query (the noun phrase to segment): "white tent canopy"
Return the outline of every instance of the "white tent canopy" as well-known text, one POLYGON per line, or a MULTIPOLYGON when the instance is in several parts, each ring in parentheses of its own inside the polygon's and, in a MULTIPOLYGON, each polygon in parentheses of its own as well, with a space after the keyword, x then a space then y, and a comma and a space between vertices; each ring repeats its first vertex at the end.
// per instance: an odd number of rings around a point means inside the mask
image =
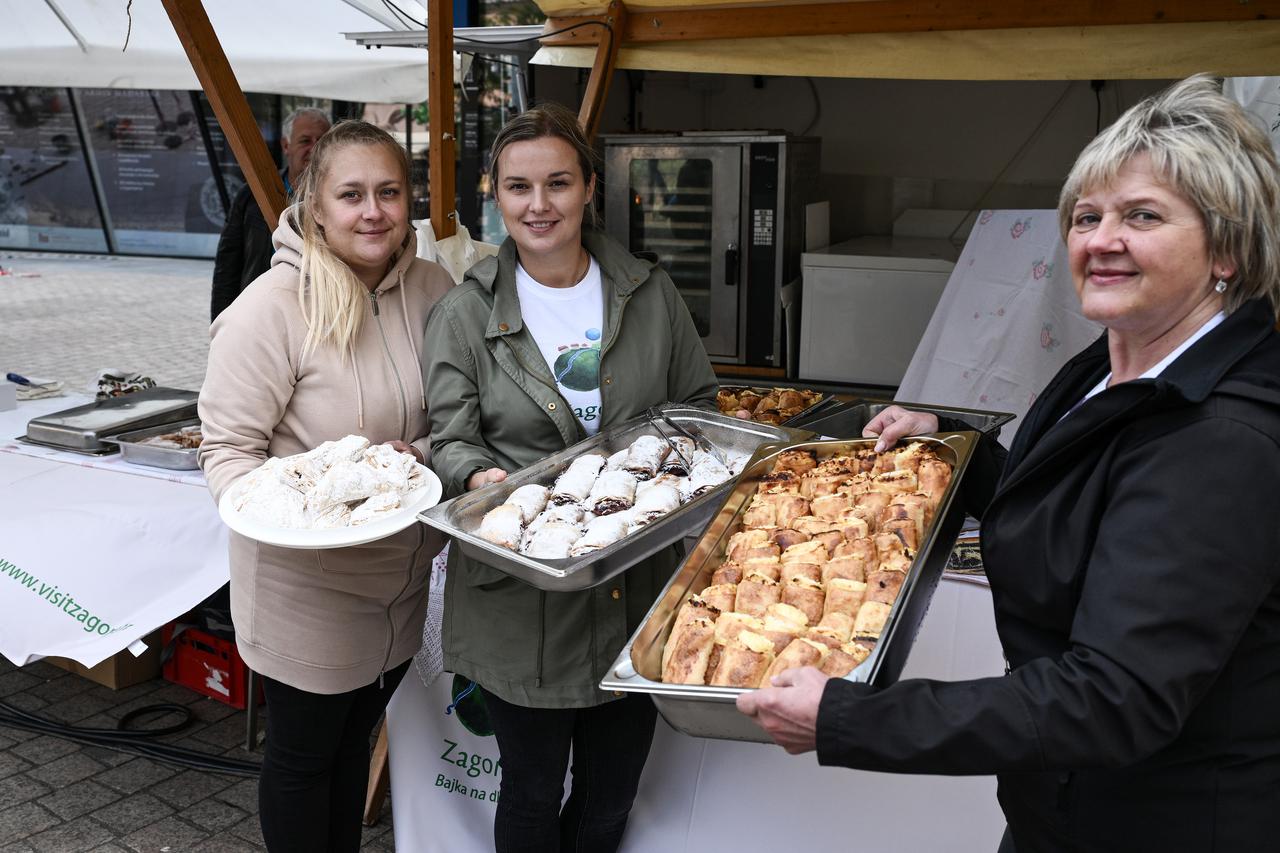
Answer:
MULTIPOLYGON (((366 102, 417 103, 427 97, 427 59, 425 51, 399 48, 367 49, 347 40, 342 33, 408 28, 377 0, 219 0, 203 4, 242 90, 366 102)), ((133 0, 131 33, 127 0, 0 0, 4 37, 0 45, 0 85, 195 90, 201 87, 160 0, 133 0)), ((426 12, 417 0, 397 0, 396 6, 421 23, 426 12)))

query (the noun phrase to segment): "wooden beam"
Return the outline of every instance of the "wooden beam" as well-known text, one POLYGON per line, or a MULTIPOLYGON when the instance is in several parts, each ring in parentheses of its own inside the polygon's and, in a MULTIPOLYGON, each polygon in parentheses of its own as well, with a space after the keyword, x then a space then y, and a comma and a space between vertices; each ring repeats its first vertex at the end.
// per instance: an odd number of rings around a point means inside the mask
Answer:
POLYGON ((163 5, 217 118, 223 132, 261 210, 270 230, 274 230, 286 201, 284 185, 251 111, 201 3, 197 0, 162 0, 163 5))
POLYGON ((390 780, 389 757, 389 742, 387 726, 385 719, 380 725, 375 746, 371 756, 363 819, 364 826, 373 826, 378 823, 389 788, 390 780))
POLYGON ((453 0, 427 0, 428 18, 428 52, 429 74, 428 78, 430 215, 436 238, 441 239, 456 234, 455 186, 456 178, 456 149, 454 107, 453 54, 453 0))
POLYGON ((625 8, 619 0, 612 0, 602 22, 609 28, 597 27, 607 38, 597 45, 595 59, 591 70, 579 115, 579 120, 589 141, 594 139, 598 130, 603 109, 616 65, 627 17, 625 8))
MULTIPOLYGON (((1114 3, 1103 0, 1062 0, 1048 3, 1037 0, 930 0, 858 0, 839 2, 682 9, 632 9, 624 26, 615 30, 627 44, 694 40, 968 30, 1115 26, 1172 23, 1239 22, 1280 19, 1280 0, 1128 0, 1114 3)), ((544 46, 582 46, 600 44, 608 32, 597 26, 585 26, 541 39, 544 46)), ((553 33, 584 22, 604 20, 604 15, 550 18, 544 32, 553 33)))

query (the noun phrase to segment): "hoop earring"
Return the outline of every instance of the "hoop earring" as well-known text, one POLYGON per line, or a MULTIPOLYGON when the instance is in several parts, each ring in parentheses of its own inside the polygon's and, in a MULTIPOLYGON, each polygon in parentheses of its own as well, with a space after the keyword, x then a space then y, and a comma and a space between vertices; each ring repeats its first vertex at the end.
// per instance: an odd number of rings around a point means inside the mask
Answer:
POLYGON ((1218 279, 1214 287, 1215 291, 1220 294, 1225 293, 1228 286, 1227 282, 1223 279, 1218 279))

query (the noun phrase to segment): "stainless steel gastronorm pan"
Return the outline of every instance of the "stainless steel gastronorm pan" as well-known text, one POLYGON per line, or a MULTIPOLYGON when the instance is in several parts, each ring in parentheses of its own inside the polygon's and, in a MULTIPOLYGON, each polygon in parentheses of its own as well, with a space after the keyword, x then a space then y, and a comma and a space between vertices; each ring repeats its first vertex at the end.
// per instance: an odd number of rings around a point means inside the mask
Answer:
POLYGON ((991 434, 1016 417, 1008 413, 868 398, 859 398, 832 410, 823 409, 809 417, 796 416, 795 426, 810 430, 821 436, 845 439, 859 439, 866 424, 886 408, 895 405, 912 410, 932 413, 940 417, 951 418, 964 422, 982 434, 991 434))
MULTIPOLYGON (((807 390, 821 394, 821 397, 809 406, 782 422, 786 426, 801 426, 805 420, 826 411, 838 403, 837 399, 831 394, 814 389, 797 388, 793 390, 807 390)), ((786 390, 786 386, 721 385, 719 389, 739 393, 743 391, 751 391, 763 397, 768 395, 778 388, 786 390)))
MULTIPOLYGON (((732 480, 608 547, 586 555, 562 559, 538 559, 522 555, 475 536, 485 513, 502 503, 518 487, 532 483, 550 485, 572 460, 586 453, 610 454, 631 444, 638 436, 657 432, 645 418, 638 418, 608 429, 513 474, 504 481, 449 500, 419 514, 419 520, 453 537, 453 546, 474 559, 548 592, 579 590, 601 585, 641 560, 702 527, 715 514, 720 499, 731 486, 732 480)), ((693 433, 699 434, 718 450, 749 456, 762 444, 808 438, 813 433, 747 421, 692 407, 668 406, 661 410, 673 421, 693 433)))
MULTIPOLYGON (((741 528, 741 521, 760 477, 771 471, 777 454, 790 447, 815 449, 821 458, 872 445, 874 440, 805 441, 762 447, 724 500, 710 525, 628 642, 601 683, 602 690, 648 693, 664 718, 676 729, 694 736, 769 743, 768 735, 736 710, 734 702, 745 689, 664 683, 660 681, 662 652, 676 614, 689 597, 705 588, 722 560, 730 536, 741 528)), ((958 432, 919 437, 935 446, 939 456, 954 466, 952 479, 891 611, 875 650, 847 679, 883 686, 898 680, 965 515, 957 498, 958 487, 979 437, 975 432, 958 432)))
POLYGON ((117 444, 120 450, 122 459, 128 463, 175 470, 195 470, 199 468, 197 460, 198 448, 183 449, 179 448, 168 448, 137 443, 151 437, 179 431, 183 428, 200 425, 199 419, 190 419, 175 423, 167 424, 129 432, 104 441, 117 444))
POLYGON ((83 452, 97 452, 106 448, 102 439, 155 425, 172 423, 196 416, 198 392, 162 387, 152 388, 34 418, 28 424, 26 437, 35 442, 83 452))

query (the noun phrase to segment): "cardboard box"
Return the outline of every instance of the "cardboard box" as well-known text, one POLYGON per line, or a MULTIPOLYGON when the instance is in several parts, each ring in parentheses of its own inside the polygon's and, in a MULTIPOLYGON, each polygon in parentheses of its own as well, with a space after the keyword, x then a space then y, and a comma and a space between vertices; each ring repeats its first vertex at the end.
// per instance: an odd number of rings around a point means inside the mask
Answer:
POLYGON ((86 678, 94 682, 112 689, 122 689, 159 677, 161 673, 161 634, 159 629, 143 638, 148 648, 141 656, 136 657, 126 649, 90 668, 70 659, 58 657, 48 657, 43 659, 58 667, 86 678))

